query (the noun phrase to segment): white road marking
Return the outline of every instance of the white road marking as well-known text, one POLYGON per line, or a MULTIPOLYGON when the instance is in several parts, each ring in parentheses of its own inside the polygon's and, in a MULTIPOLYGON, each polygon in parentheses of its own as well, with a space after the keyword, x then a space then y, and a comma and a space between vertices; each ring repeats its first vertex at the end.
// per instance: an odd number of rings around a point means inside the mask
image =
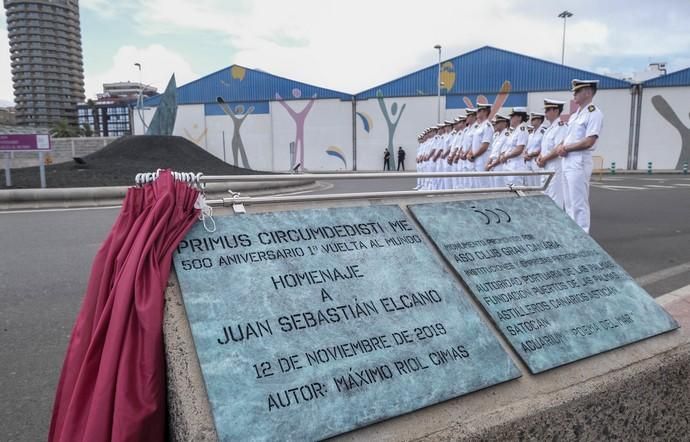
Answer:
POLYGON ((637 283, 642 286, 647 286, 666 279, 679 275, 686 272, 690 271, 690 262, 672 267, 660 270, 643 276, 635 279, 637 283))
POLYGON ((657 188, 672 189, 676 187, 672 185, 656 185, 648 184, 650 185, 645 185, 645 187, 650 188, 657 188))
POLYGON ((594 187, 596 187, 614 191, 629 190, 646 190, 646 188, 644 187, 629 186, 611 185, 601 185, 603 184, 596 185, 595 183, 594 187))

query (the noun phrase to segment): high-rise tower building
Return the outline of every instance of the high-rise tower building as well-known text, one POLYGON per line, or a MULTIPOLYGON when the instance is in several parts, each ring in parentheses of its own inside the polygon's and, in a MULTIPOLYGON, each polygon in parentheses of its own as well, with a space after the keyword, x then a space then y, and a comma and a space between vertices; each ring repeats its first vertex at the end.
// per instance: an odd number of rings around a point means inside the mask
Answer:
POLYGON ((4 0, 7 22, 10 47, 11 68, 16 106, 16 120, 19 125, 48 126, 60 120, 67 120, 70 124, 77 125, 77 104, 84 102, 85 97, 79 9, 78 0, 4 0))

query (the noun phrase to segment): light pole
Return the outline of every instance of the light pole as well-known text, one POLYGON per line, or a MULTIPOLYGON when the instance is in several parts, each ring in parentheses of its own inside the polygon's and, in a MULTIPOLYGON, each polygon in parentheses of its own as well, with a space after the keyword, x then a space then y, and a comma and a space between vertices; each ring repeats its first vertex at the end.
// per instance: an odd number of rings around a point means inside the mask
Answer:
POLYGON ((139 92, 137 100, 137 107, 138 111, 137 112, 142 124, 144 133, 145 134, 147 129, 145 121, 143 114, 143 88, 142 69, 142 65, 138 62, 133 64, 138 68, 139 72, 139 92))
POLYGON ((436 44, 434 47, 438 52, 438 65, 437 88, 437 123, 440 123, 441 113, 441 52, 442 48, 440 44, 436 44))
POLYGON ((567 18, 573 17, 573 13, 570 12, 566 10, 565 10, 558 15, 559 18, 563 18, 563 26, 562 47, 562 57, 561 64, 564 64, 564 56, 565 44, 566 22, 567 18))

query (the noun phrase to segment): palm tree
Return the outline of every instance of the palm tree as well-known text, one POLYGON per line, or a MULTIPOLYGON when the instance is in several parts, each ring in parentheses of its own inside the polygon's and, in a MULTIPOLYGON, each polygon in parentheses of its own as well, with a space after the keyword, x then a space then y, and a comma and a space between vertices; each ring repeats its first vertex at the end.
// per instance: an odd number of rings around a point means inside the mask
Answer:
POLYGON ((66 121, 68 120, 63 119, 53 124, 53 125, 50 131, 52 136, 55 138, 66 138, 75 136, 75 132, 73 127, 66 121))
POLYGON ((93 131, 97 136, 101 136, 100 124, 99 117, 99 113, 95 103, 92 99, 88 99, 87 101, 87 105, 91 111, 94 127, 94 131, 93 131))
POLYGON ((94 133, 91 127, 88 123, 84 123, 80 129, 79 128, 80 136, 87 137, 91 137, 95 134, 94 133))

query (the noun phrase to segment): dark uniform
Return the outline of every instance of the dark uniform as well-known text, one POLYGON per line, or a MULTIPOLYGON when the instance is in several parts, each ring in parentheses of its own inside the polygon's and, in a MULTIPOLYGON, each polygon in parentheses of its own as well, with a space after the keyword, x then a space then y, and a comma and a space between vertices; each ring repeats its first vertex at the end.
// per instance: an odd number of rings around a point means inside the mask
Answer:
POLYGON ((397 154, 397 170, 399 170, 402 168, 403 172, 405 170, 405 166, 404 164, 406 153, 404 149, 400 146, 398 151, 397 154))

